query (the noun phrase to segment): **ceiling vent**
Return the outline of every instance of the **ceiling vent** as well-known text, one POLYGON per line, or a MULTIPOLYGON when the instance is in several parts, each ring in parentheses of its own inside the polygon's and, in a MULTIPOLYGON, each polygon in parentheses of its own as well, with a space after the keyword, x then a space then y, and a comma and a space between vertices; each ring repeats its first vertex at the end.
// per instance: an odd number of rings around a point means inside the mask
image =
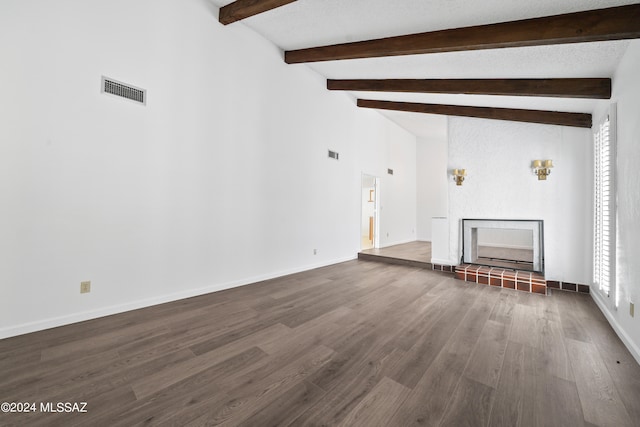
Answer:
POLYGON ((328 157, 337 160, 339 159, 339 153, 338 153, 334 151, 328 150, 328 157))
POLYGON ((141 104, 146 105, 146 90, 108 78, 103 76, 102 79, 101 92, 109 94, 128 99, 141 104))

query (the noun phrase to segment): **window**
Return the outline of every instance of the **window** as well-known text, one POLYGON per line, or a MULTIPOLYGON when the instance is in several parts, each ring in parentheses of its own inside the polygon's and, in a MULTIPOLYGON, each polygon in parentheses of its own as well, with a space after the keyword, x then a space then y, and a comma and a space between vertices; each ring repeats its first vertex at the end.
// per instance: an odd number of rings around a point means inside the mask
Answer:
POLYGON ((610 112, 596 128, 594 134, 594 248, 593 283, 606 297, 615 296, 615 236, 616 230, 615 223, 616 217, 615 206, 616 202, 615 191, 615 166, 616 162, 615 145, 615 108, 613 105, 610 112))

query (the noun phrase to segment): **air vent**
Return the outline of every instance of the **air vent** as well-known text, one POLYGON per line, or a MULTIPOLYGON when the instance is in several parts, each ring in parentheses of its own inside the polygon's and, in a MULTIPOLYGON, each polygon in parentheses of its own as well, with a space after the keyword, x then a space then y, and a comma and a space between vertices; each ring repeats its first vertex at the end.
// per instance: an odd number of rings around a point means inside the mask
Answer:
POLYGON ((135 87, 103 76, 102 79, 102 83, 101 92, 106 93, 128 99, 144 105, 146 104, 146 90, 135 87))
POLYGON ((389 175, 393 175, 394 173, 393 169, 388 169, 388 171, 387 171, 389 175))
POLYGON ((328 150, 328 157, 337 160, 339 159, 339 153, 338 153, 334 151, 328 150))

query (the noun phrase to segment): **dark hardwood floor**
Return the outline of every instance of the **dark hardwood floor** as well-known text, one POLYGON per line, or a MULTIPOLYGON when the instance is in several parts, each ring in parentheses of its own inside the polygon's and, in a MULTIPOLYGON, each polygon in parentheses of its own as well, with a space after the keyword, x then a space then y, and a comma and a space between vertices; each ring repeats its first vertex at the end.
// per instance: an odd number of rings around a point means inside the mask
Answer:
POLYGON ((548 297, 459 281, 446 274, 423 269, 361 261, 353 261, 238 288, 0 341, 0 402, 36 402, 38 411, 30 413, 0 413, 0 425, 32 426, 235 425, 251 426, 320 425, 369 426, 638 426, 640 422, 640 368, 587 295, 555 292, 548 297), (87 402, 86 413, 40 413, 40 402, 87 402))

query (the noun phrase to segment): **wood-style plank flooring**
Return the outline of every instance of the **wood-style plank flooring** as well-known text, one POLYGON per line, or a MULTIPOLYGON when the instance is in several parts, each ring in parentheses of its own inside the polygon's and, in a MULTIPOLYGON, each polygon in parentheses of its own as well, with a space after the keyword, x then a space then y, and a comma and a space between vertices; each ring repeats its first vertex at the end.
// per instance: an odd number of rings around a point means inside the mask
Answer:
POLYGON ((326 426, 638 426, 640 418, 640 367, 622 344, 588 295, 556 292, 548 297, 454 280, 449 274, 416 268, 361 261, 353 261, 238 288, 0 341, 0 402, 87 402, 86 413, 0 413, 0 425, 33 426, 131 426, 135 425, 326 426))
POLYGON ((416 241, 407 243, 395 245, 383 248, 375 248, 362 250, 361 252, 366 254, 375 255, 412 261, 417 261, 427 263, 431 263, 431 242, 421 241, 416 241))

